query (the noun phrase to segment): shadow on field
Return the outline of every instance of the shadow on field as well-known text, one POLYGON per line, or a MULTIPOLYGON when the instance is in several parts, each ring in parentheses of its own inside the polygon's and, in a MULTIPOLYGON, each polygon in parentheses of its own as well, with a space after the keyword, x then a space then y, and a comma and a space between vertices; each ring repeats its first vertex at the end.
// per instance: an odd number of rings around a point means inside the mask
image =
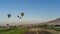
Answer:
POLYGON ((36 32, 34 31, 28 31, 23 34, 36 34, 36 32))
MULTIPOLYGON (((38 31, 38 34, 54 34, 47 31, 45 31, 41 30, 43 31, 38 31)), ((36 34, 36 32, 34 31, 27 31, 23 34, 36 34)))
POLYGON ((38 34, 54 34, 52 33, 47 31, 41 30, 43 31, 38 31, 38 34))

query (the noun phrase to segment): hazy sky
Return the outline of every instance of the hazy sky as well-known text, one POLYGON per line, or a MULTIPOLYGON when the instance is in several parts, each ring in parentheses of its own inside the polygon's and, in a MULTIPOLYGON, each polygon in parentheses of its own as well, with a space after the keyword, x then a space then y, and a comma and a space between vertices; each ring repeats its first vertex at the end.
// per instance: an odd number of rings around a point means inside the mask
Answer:
POLYGON ((9 23, 14 24, 18 24, 22 22, 23 23, 38 23, 47 21, 58 18, 59 16, 60 18, 60 0, 0 0, 0 24, 5 24, 9 23), (23 19, 19 20, 21 19, 17 18, 18 14, 19 16, 22 11, 25 13, 25 17, 24 15, 23 19), (10 19, 7 17, 7 14, 11 14, 12 15, 10 19))

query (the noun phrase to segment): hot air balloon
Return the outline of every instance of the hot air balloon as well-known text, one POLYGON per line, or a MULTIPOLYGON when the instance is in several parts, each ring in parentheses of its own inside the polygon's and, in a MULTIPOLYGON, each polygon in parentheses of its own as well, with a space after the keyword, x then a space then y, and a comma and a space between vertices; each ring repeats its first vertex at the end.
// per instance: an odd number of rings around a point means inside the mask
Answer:
POLYGON ((21 16, 23 17, 24 16, 24 12, 21 12, 21 16))
POLYGON ((9 24, 5 25, 8 27, 6 28, 10 28, 10 25, 9 24))
POLYGON ((18 16, 17 16, 18 18, 20 17, 18 16))
POLYGON ((11 16, 11 14, 6 15, 8 16, 9 19, 11 16))
POLYGON ((21 20, 21 17, 20 18, 21 20))
POLYGON ((7 26, 10 26, 8 23, 7 26))

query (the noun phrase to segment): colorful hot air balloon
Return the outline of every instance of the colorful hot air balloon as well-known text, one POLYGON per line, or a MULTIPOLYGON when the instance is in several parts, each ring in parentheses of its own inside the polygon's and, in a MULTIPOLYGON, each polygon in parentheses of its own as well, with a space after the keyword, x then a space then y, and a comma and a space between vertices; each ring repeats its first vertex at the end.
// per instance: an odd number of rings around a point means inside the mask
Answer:
POLYGON ((21 16, 23 17, 24 16, 24 12, 21 12, 21 16))
POLYGON ((9 19, 11 16, 11 14, 6 15, 8 16, 9 19))

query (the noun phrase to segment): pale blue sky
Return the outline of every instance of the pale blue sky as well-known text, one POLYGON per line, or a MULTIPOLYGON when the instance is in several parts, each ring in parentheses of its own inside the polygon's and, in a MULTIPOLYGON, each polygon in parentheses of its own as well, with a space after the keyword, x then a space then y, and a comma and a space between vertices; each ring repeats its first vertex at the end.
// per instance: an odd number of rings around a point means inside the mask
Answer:
POLYGON ((23 11, 25 13, 25 16, 23 17, 23 19, 22 18, 23 22, 27 22, 27 23, 29 22, 30 23, 31 22, 32 23, 32 22, 36 22, 37 23, 37 22, 45 22, 45 21, 48 21, 53 19, 56 19, 57 18, 60 17, 60 0, 0 0, 0 23, 4 23, 4 24, 9 22, 10 23, 11 22, 11 23, 14 22, 14 23, 17 22, 17 19, 19 21, 19 19, 17 18, 17 15, 20 15, 20 14, 23 11), (9 13, 12 14, 12 17, 10 19, 7 18, 7 14, 9 14, 9 13), (4 23, 4 22, 6 22, 4 23))

